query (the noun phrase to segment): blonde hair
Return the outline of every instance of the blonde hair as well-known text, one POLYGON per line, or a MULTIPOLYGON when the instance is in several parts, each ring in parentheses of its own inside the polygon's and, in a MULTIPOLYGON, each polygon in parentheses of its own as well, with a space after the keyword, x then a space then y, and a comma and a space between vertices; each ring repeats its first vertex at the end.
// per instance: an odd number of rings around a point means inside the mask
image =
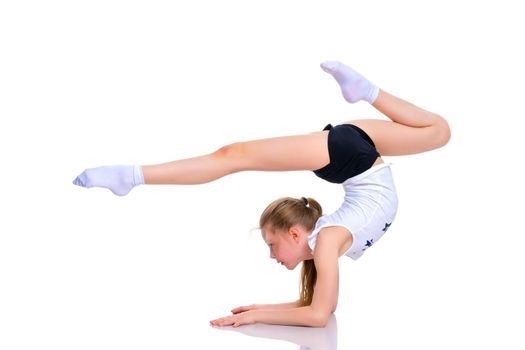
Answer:
MULTIPOLYGON (((262 229, 265 225, 270 225, 273 230, 289 230, 292 225, 300 225, 306 230, 311 232, 314 228, 317 221, 322 214, 322 207, 315 199, 303 197, 299 199, 289 197, 285 197, 276 200, 269 205, 263 212, 260 218, 259 227, 262 229)), ((305 260, 302 267, 300 281, 300 294, 299 298, 301 306, 306 306, 311 304, 317 276, 314 260, 305 260)))

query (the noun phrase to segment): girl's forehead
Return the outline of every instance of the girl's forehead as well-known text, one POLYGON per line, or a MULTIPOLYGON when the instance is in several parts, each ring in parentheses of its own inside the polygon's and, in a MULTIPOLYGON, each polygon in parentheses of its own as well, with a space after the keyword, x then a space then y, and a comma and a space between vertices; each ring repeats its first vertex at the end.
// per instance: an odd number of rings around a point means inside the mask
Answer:
POLYGON ((260 228, 260 230, 262 235, 265 236, 269 233, 272 229, 271 225, 267 224, 260 228))
POLYGON ((261 229, 261 235, 264 241, 268 241, 266 240, 269 239, 271 235, 267 233, 269 232, 268 231, 264 229, 261 229))
POLYGON ((275 232, 271 227, 267 226, 261 228, 261 233, 263 240, 268 241, 270 241, 275 234, 275 232))

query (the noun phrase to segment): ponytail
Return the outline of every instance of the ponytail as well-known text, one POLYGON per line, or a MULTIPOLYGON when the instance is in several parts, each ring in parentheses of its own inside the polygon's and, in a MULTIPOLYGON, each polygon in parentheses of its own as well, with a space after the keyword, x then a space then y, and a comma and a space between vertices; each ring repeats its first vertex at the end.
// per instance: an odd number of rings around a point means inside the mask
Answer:
POLYGON ((300 296, 299 298, 300 302, 300 306, 306 306, 311 305, 313 297, 317 276, 317 272, 315 267, 314 260, 304 260, 303 263, 300 279, 300 296))

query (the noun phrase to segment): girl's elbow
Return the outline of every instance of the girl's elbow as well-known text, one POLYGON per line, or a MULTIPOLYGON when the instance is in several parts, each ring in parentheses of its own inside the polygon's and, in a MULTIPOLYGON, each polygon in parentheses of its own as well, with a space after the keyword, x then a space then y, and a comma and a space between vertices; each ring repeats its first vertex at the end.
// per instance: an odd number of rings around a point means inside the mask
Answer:
POLYGON ((330 318, 331 314, 329 314, 329 315, 321 317, 319 320, 318 324, 317 322, 317 327, 322 328, 326 327, 330 318))
POLYGON ((317 313, 315 317, 314 318, 313 327, 324 328, 328 323, 333 312, 334 311, 330 312, 323 312, 317 313))

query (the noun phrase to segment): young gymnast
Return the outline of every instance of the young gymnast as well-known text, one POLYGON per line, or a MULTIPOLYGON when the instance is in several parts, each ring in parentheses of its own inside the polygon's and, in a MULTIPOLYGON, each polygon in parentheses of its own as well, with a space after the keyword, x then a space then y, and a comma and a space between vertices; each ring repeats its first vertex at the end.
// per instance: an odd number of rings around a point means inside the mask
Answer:
POLYGON ((302 262, 300 297, 296 302, 281 304, 255 304, 232 309, 232 315, 211 321, 211 325, 219 326, 251 324, 257 322, 273 324, 324 327, 336 308, 338 297, 338 258, 344 254, 356 260, 385 233, 393 222, 397 209, 397 196, 389 164, 383 162, 381 156, 394 156, 414 154, 442 147, 450 140, 450 129, 445 119, 381 90, 357 71, 337 61, 326 61, 321 64, 322 69, 333 76, 339 85, 345 100, 351 103, 366 101, 392 120, 353 120, 337 126, 327 125, 324 130, 305 135, 289 136, 233 143, 207 155, 149 166, 109 166, 87 169, 74 180, 74 184, 85 187, 105 187, 117 195, 124 196, 134 187, 141 184, 199 184, 212 181, 232 173, 249 170, 272 171, 310 170, 326 181, 342 184, 345 194, 342 206, 331 215, 323 215, 320 204, 312 198, 281 198, 270 204, 261 215, 259 222, 263 240, 269 246, 271 258, 291 270, 302 262))

